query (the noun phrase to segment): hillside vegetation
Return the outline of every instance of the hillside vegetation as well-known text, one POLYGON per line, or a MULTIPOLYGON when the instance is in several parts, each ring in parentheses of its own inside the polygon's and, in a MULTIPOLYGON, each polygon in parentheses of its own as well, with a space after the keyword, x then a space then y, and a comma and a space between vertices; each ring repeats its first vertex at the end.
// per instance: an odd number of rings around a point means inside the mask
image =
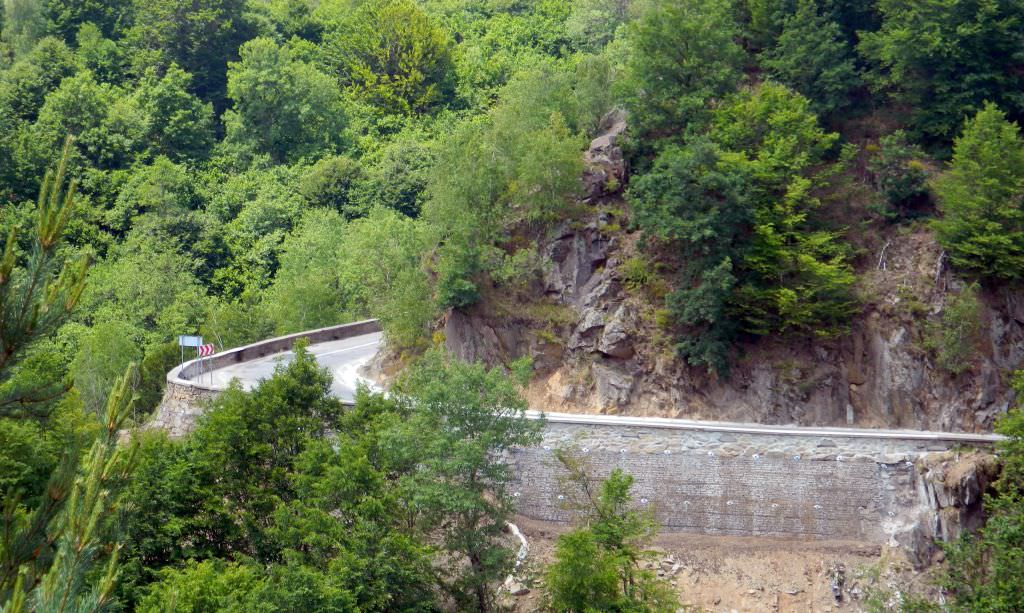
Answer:
MULTIPOLYGON (((381 610, 490 609, 513 550, 501 532, 512 508, 496 452, 536 437, 521 419, 525 393, 583 410, 630 410, 642 388, 656 390, 645 402, 704 417, 988 430, 1013 400, 1009 379, 1024 357, 1024 136, 1024 4, 1007 0, 5 0, 0 25, 0 493, 6 501, 0 555, 0 601, 11 610, 381 610), (302 358, 252 395, 228 392, 187 442, 153 438, 118 447, 118 430, 143 423, 160 401, 165 374, 179 359, 176 335, 198 333, 220 348, 366 317, 380 318, 392 359, 411 368, 391 398, 367 395, 348 413, 326 396, 324 374, 302 358), (440 354, 441 347, 500 368, 459 364, 440 354), (745 403, 765 411, 730 415, 725 408, 745 403), (510 410, 506 420, 486 420, 494 406, 510 410), (347 431, 330 445, 316 434, 347 431)), ((673 610, 650 577, 633 586, 637 547, 585 530, 565 542, 551 578, 572 588, 572 561, 600 549, 602 601, 615 610, 673 610)), ((1019 518, 1006 502, 997 534, 957 559, 990 561, 985 547, 1005 547, 1019 518)), ((628 479, 619 475, 606 492, 620 512, 629 501, 628 479)), ((1003 568, 950 581, 998 584, 1003 568)), ((575 611, 576 592, 553 596, 551 607, 575 611)), ((964 598, 1010 598, 995 587, 964 598)))

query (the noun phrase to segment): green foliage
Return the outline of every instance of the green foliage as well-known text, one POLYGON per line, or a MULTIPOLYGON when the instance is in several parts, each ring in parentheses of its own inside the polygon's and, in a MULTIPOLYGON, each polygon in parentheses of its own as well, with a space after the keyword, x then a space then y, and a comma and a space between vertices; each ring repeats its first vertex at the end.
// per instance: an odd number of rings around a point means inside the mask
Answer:
POLYGON ((200 562, 193 561, 181 569, 167 569, 162 578, 139 604, 138 611, 157 613, 173 611, 184 613, 198 613, 208 611, 269 611, 269 603, 259 600, 261 588, 265 587, 260 571, 254 565, 235 563, 226 564, 218 560, 207 560, 200 562))
POLYGON ((122 93, 109 84, 98 82, 91 72, 81 71, 75 75, 65 78, 55 90, 47 95, 34 128, 35 135, 50 147, 55 147, 67 135, 74 137, 77 150, 90 162, 105 167, 110 167, 124 162, 127 158, 141 143, 143 118, 137 113, 129 112, 123 116, 112 113, 111 109, 122 93), (118 132, 126 138, 115 138, 118 132))
MULTIPOLYGON (((63 156, 53 173, 47 173, 40 191, 36 212, 37 220, 30 252, 22 265, 18 253, 16 228, 12 226, 6 238, 0 262, 0 381, 6 378, 7 372, 31 342, 50 333, 66 320, 77 305, 82 293, 88 263, 83 259, 76 263, 66 261, 59 252, 64 230, 74 205, 76 185, 74 181, 64 190, 66 166, 70 144, 70 139, 65 147, 63 156)), ((17 399, 8 397, 0 399, 0 407, 17 399)))
POLYGON ((402 483, 414 507, 420 510, 420 521, 427 532, 436 534, 448 557, 443 563, 444 584, 461 608, 485 611, 493 610, 493 586, 511 570, 512 553, 503 542, 502 534, 514 511, 514 499, 507 490, 512 470, 500 454, 513 447, 539 444, 542 422, 525 420, 526 403, 516 385, 496 369, 488 371, 481 365, 450 362, 438 351, 430 351, 395 385, 395 392, 416 409, 399 429, 393 444, 404 446, 414 456, 407 459, 416 466, 402 483))
POLYGON ((424 228, 416 222, 397 213, 383 209, 374 209, 368 216, 350 223, 339 246, 338 286, 352 292, 354 303, 373 316, 379 318, 387 339, 399 349, 412 348, 423 342, 428 324, 433 320, 435 313, 430 307, 430 288, 421 257, 426 247, 424 228))
POLYGON ((452 308, 467 308, 480 300, 480 291, 476 284, 470 279, 480 272, 479 264, 474 261, 474 256, 468 251, 456 251, 448 248, 438 262, 438 277, 436 283, 436 303, 441 309, 452 308))
POLYGON ((982 304, 978 296, 979 289, 976 283, 966 286, 952 298, 943 313, 939 324, 932 329, 925 345, 936 354, 936 364, 942 369, 955 376, 969 370, 978 351, 978 347, 982 337, 982 304))
POLYGON ((497 371, 449 362, 435 354, 410 372, 389 397, 359 392, 355 406, 347 410, 328 395, 331 378, 299 344, 293 360, 247 394, 233 387, 217 400, 188 439, 176 442, 155 435, 143 439, 139 465, 128 498, 138 509, 129 519, 122 594, 125 603, 146 610, 184 609, 287 610, 434 611, 438 571, 444 571, 449 589, 474 595, 503 574, 509 556, 500 534, 511 511, 511 497, 505 489, 510 469, 499 457, 508 446, 534 443, 538 424, 521 419, 524 404, 515 385, 497 371), (482 559, 480 567, 463 560, 482 559))
POLYGON ((251 148, 254 152, 268 154, 275 162, 294 161, 306 156, 335 152, 344 142, 345 116, 340 92, 332 79, 310 64, 293 58, 287 47, 279 47, 272 39, 258 38, 245 43, 239 50, 240 61, 229 64, 227 90, 234 107, 224 116, 227 142, 251 148))
POLYGON ((710 131, 706 138, 693 138, 685 147, 667 147, 656 159, 652 171, 635 179, 628 195, 635 206, 637 224, 652 237, 678 248, 681 267, 679 289, 668 296, 667 303, 680 334, 676 349, 692 363, 726 373, 731 344, 740 330, 755 334, 791 333, 829 336, 840 331, 855 308, 852 293, 853 276, 836 233, 817 227, 811 216, 820 203, 813 192, 824 183, 819 171, 837 135, 821 131, 806 99, 779 85, 767 83, 738 95, 714 112, 710 131))
POLYGON ((248 39, 249 26, 243 14, 245 0, 133 0, 133 18, 131 27, 124 32, 125 41, 131 51, 131 63, 138 75, 153 67, 162 72, 175 64, 194 76, 193 92, 201 98, 222 109, 226 90, 226 65, 235 58, 241 43, 248 39))
POLYGON ((208 303, 200 330, 201 335, 213 340, 219 348, 237 347, 273 336, 276 329, 275 322, 267 315, 266 310, 253 294, 248 294, 235 301, 216 300, 208 303))
POLYGON ((550 608, 555 611, 619 611, 619 576, 615 558, 603 551, 590 531, 584 530, 575 530, 559 536, 555 546, 554 561, 548 568, 545 580, 547 588, 550 608))
POLYGON ((97 413, 105 406, 108 394, 116 380, 122 375, 129 364, 138 363, 142 357, 137 337, 139 332, 130 323, 115 320, 103 322, 87 330, 79 342, 78 350, 71 365, 71 372, 86 411, 97 413))
MULTIPOLYGON (((277 368, 283 376, 273 377, 247 395, 236 388, 217 400, 217 409, 207 414, 200 429, 193 435, 194 443, 204 445, 208 461, 230 485, 224 493, 230 501, 241 506, 251 513, 272 512, 274 507, 266 503, 271 496, 287 496, 291 489, 286 476, 308 437, 317 437, 336 427, 342 411, 340 403, 329 395, 332 375, 319 367, 314 357, 305 351, 303 343, 297 343, 293 351, 294 357, 287 365, 277 368), (247 428, 238 428, 236 424, 248 424, 247 428)), ((258 550, 257 535, 253 534, 251 539, 253 550, 258 550)), ((246 526, 250 530, 258 530, 257 524, 246 526)))
POLYGON ((281 42, 298 38, 309 40, 319 40, 323 24, 317 22, 313 14, 313 6, 304 0, 269 0, 255 4, 251 3, 247 6, 248 10, 247 17, 253 24, 256 31, 262 36, 272 37, 281 42))
POLYGON ((113 81, 117 79, 124 68, 124 55, 117 42, 104 37, 99 28, 91 22, 81 23, 75 36, 77 47, 75 54, 82 67, 100 76, 102 80, 113 81))
POLYGON ((927 187, 928 173, 926 168, 920 161, 925 155, 920 149, 909 142, 905 133, 899 130, 891 134, 880 138, 877 153, 869 160, 868 169, 872 172, 875 188, 884 196, 893 215, 906 216, 909 209, 923 199, 927 199, 927 187))
POLYGON ((54 445, 55 441, 49 439, 39 424, 33 421, 2 418, 0 422, 0 478, 0 500, 9 500, 14 498, 33 499, 41 493, 41 486, 45 484, 51 471, 57 463, 57 450, 54 445))
MULTIPOLYGON (((885 0, 875 3, 785 0, 625 1, 296 0, 6 0, 0 27, 0 223, 5 239, 0 265, 0 443, 0 489, 24 497, 9 506, 8 520, 29 531, 39 553, 20 591, 12 588, 20 566, 4 543, 0 603, 15 592, 11 607, 46 608, 60 581, 76 577, 110 608, 113 566, 99 568, 118 547, 110 516, 121 482, 73 495, 103 518, 83 557, 68 553, 52 567, 62 514, 92 437, 107 437, 94 418, 125 361, 140 359, 137 421, 160 400, 165 372, 178 358, 173 336, 197 331, 222 348, 293 330, 379 316, 391 348, 413 361, 441 312, 500 295, 533 293, 544 266, 541 244, 553 229, 588 214, 578 200, 583 149, 610 109, 628 106, 631 216, 645 233, 644 256, 625 261, 617 271, 630 290, 661 301, 654 318, 689 361, 723 372, 741 334, 834 335, 854 313, 847 253, 829 219, 847 218, 831 178, 842 172, 836 137, 821 130, 812 110, 857 142, 877 131, 874 122, 840 122, 852 95, 865 99, 849 49, 859 38, 874 79, 900 106, 877 108, 879 122, 910 114, 913 135, 940 144, 964 116, 992 99, 1014 120, 1021 118, 1021 10, 1009 0, 885 0), (79 178, 77 205, 63 208, 58 182, 45 181, 42 222, 31 205, 43 172, 69 133, 76 138, 60 167, 79 178), (670 293, 661 271, 680 271, 670 293), (97 259, 84 287, 84 258, 97 259)), ((410 390, 389 398, 365 394, 346 412, 326 398, 325 378, 305 356, 251 395, 231 390, 192 439, 180 442, 147 437, 123 519, 133 537, 121 556, 121 608, 277 610, 435 610, 443 605, 483 608, 509 559, 495 540, 509 509, 500 452, 509 442, 534 440, 515 412, 493 421, 495 407, 522 407, 512 385, 494 373, 459 369, 432 355, 410 390)), ((944 216, 937 233, 956 265, 999 279, 1017 279, 1021 142, 1010 124, 986 110, 938 187, 944 216)), ((566 539, 567 593, 590 589, 599 609, 624 608, 622 575, 644 585, 596 530, 566 539)), ((902 216, 924 199, 925 164, 911 137, 888 136, 868 166, 876 187, 902 216)), ((936 330, 937 352, 970 345, 971 304, 961 295, 936 330)), ((549 328, 572 322, 542 303, 525 315, 549 328)), ((622 215, 598 230, 619 234, 622 215)), ((518 378, 528 376, 527 364, 511 364, 518 378)))
POLYGON ((136 388, 138 397, 136 405, 138 413, 132 416, 137 424, 156 409, 162 399, 167 373, 180 363, 180 350, 175 338, 175 342, 167 342, 149 345, 145 349, 145 354, 139 365, 139 380, 136 388))
POLYGON ((259 291, 268 286, 276 271, 283 239, 294 227, 309 205, 297 191, 295 171, 286 167, 277 167, 266 171, 254 170, 231 178, 227 185, 212 187, 218 191, 213 195, 208 210, 226 223, 222 230, 225 244, 230 253, 230 263, 214 272, 214 283, 221 286, 226 296, 237 297, 248 291, 259 291))
POLYGON ((354 187, 361 178, 362 171, 359 164, 350 158, 342 156, 322 157, 302 176, 298 191, 314 206, 330 208, 340 213, 347 219, 353 219, 365 215, 367 211, 353 197, 354 187))
POLYGON ((14 506, 9 498, 5 503, 2 538, 0 542, 0 601, 5 601, 4 611, 101 610, 110 605, 117 574, 117 550, 120 539, 121 492, 127 484, 134 462, 134 447, 118 443, 119 431, 131 413, 134 398, 130 388, 132 367, 115 383, 100 419, 101 431, 79 461, 76 449, 67 450, 61 463, 50 476, 46 494, 28 516, 13 515, 14 506))
POLYGON ((852 90, 857 87, 859 80, 848 44, 838 25, 819 12, 818 0, 799 0, 795 13, 785 19, 783 28, 775 45, 765 52, 763 64, 772 76, 809 99, 812 111, 824 119, 834 118, 840 111, 849 106, 852 90))
POLYGON ((773 46, 777 41, 782 32, 786 20, 795 13, 796 3, 792 0, 743 0, 737 7, 744 29, 744 36, 756 49, 763 50, 773 46))
POLYGON ((448 34, 411 0, 387 0, 361 3, 336 30, 325 35, 325 54, 329 65, 336 70, 342 84, 353 90, 356 95, 390 113, 423 113, 449 102, 454 86, 451 52, 452 43, 448 34))
POLYGON ((876 8, 882 16, 881 28, 876 32, 864 32, 861 38, 860 52, 876 66, 875 80, 880 86, 888 88, 899 102, 909 105, 915 135, 932 144, 944 145, 949 141, 965 117, 981 111, 985 100, 999 105, 1017 120, 1024 111, 1024 74, 1014 69, 1024 58, 1024 39, 1019 35, 1024 22, 1024 6, 1013 0, 879 0, 876 8))
POLYGON ((821 204, 814 191, 825 184, 820 168, 838 136, 821 131, 806 99, 780 86, 766 83, 756 89, 742 93, 715 113, 710 137, 731 153, 722 157, 730 167, 752 178, 749 193, 754 208, 752 234, 742 265, 751 274, 740 276, 744 283, 736 289, 735 304, 742 305, 746 330, 756 334, 790 332, 827 336, 841 331, 856 308, 851 291, 854 277, 836 233, 819 227, 811 216, 821 204))
POLYGON ((943 218, 934 222, 937 237, 955 265, 990 278, 1003 279, 1019 279, 1024 268, 1024 145, 1017 124, 1007 121, 1005 115, 994 105, 989 104, 964 126, 963 134, 955 141, 953 159, 948 171, 935 181, 935 188, 943 218))
POLYGON ((346 239, 346 229, 343 219, 333 211, 315 210, 307 213, 293 233, 284 242, 280 269, 266 295, 267 312, 276 323, 278 332, 289 333, 332 325, 351 319, 350 310, 353 306, 353 288, 342 283, 337 271, 343 264, 340 258, 339 244, 346 239))
POLYGON ((727 372, 731 343, 738 329, 738 322, 728 313, 737 279, 733 271, 733 261, 740 259, 744 247, 741 243, 753 222, 747 195, 747 177, 722 163, 720 150, 708 141, 697 141, 685 148, 669 147, 659 155, 651 171, 635 180, 629 191, 639 227, 652 236, 680 247, 679 260, 684 263, 679 289, 667 298, 676 323, 683 331, 677 345, 678 352, 692 364, 703 365, 720 372, 727 372))
POLYGON ((598 489, 591 483, 584 465, 564 452, 558 457, 569 470, 569 478, 580 490, 579 497, 585 503, 583 526, 560 536, 556 542, 555 559, 545 572, 548 605, 554 612, 619 611, 669 612, 677 610, 679 603, 667 585, 657 579, 651 571, 643 570, 640 563, 646 556, 643 548, 655 535, 655 524, 650 513, 637 509, 630 493, 634 478, 615 468, 598 489))
POLYGON ((91 24, 106 37, 113 37, 130 18, 131 0, 43 0, 44 14, 48 22, 49 31, 66 39, 80 31, 80 27, 86 24, 91 24))
MULTIPOLYGON (((940 584, 951 596, 947 609, 960 613, 979 611, 1006 613, 1024 608, 1024 595, 1015 587, 1024 573, 1024 558, 1020 555, 1024 545, 1024 414, 1018 405, 1001 418, 995 430, 1008 438, 996 444, 1003 470, 995 484, 995 495, 986 497, 985 505, 988 516, 986 524, 974 535, 965 535, 958 541, 946 547, 946 564, 940 584)), ((1013 385, 1019 394, 1024 388, 1019 370, 1014 377, 1013 385)))
POLYGON ((709 101, 721 98, 733 90, 739 81, 743 52, 736 43, 737 28, 731 13, 731 3, 725 0, 653 0, 645 4, 636 21, 631 24, 627 35, 628 53, 628 68, 624 86, 628 91, 632 123, 639 134, 656 139, 681 131, 704 111, 709 101))
POLYGON ((148 154, 152 156, 166 156, 177 162, 202 160, 207 156, 214 141, 213 106, 190 93, 194 78, 176 65, 171 65, 158 77, 156 72, 150 69, 146 71, 133 95, 134 99, 147 118, 146 142, 148 154))
POLYGON ((424 213, 424 219, 436 230, 440 253, 437 264, 439 304, 442 308, 467 306, 479 298, 476 275, 492 269, 503 260, 494 245, 505 241, 512 232, 524 226, 545 227, 565 216, 578 187, 582 168, 580 131, 586 118, 574 95, 575 84, 569 74, 549 65, 529 72, 512 82, 503 90, 501 99, 485 118, 463 122, 442 146, 424 213))
POLYGON ((382 147, 363 157, 361 161, 364 165, 361 173, 354 183, 351 194, 353 211, 364 214, 375 206, 384 207, 414 218, 419 216, 426 198, 426 188, 432 175, 435 156, 435 148, 428 135, 417 131, 401 132, 382 147))
POLYGON ((458 80, 457 90, 459 99, 473 109, 484 110, 493 102, 499 89, 507 83, 518 72, 530 69, 553 57, 562 57, 569 43, 566 37, 565 22, 570 3, 555 0, 543 0, 510 9, 510 4, 495 3, 481 11, 475 7, 472 12, 447 10, 456 13, 448 18, 455 35, 461 39, 455 55, 458 80))
POLYGON ((93 322, 114 321, 128 323, 143 333, 146 340, 165 340, 176 334, 177 330, 194 328, 202 310, 203 292, 194 275, 194 262, 174 249, 174 245, 167 245, 138 233, 115 249, 107 259, 94 266, 89 276, 89 283, 82 296, 83 310, 89 313, 89 319, 93 322))
POLYGON ((152 165, 138 168, 122 188, 110 210, 106 212, 106 222, 109 228, 121 233, 126 233, 137 220, 137 215, 146 214, 173 223, 185 215, 194 207, 195 199, 194 187, 185 167, 173 163, 165 157, 158 157, 152 165))
POLYGON ((28 51, 40 38, 45 32, 46 22, 41 3, 35 0, 10 0, 4 1, 2 39, 10 44, 16 54, 20 55, 28 51))
POLYGON ((62 79, 75 73, 78 68, 73 54, 64 41, 50 36, 39 41, 28 54, 19 58, 2 76, 4 105, 9 105, 9 112, 21 119, 33 122, 47 94, 57 88, 62 79))
POLYGON ((620 277, 621 277, 626 288, 633 292, 638 292, 643 290, 653 282, 656 278, 656 273, 653 268, 654 264, 649 260, 641 256, 633 256, 624 260, 618 271, 620 277))
POLYGON ((865 589, 864 608, 869 613, 939 613, 944 610, 941 606, 930 601, 925 597, 907 593, 903 591, 892 591, 877 588, 873 589, 865 589))
POLYGON ((607 44, 614 36, 618 27, 627 22, 630 17, 631 8, 630 3, 624 0, 574 0, 571 4, 571 11, 565 25, 568 37, 580 48, 594 51, 599 50, 607 44))

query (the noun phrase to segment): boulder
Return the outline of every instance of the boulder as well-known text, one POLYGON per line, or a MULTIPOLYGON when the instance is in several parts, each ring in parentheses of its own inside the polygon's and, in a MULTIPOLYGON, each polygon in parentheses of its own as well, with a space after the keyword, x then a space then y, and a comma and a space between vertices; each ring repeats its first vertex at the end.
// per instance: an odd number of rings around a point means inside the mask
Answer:
POLYGON ((583 200, 589 202, 598 198, 620 192, 623 188, 626 178, 626 165, 621 149, 616 143, 619 137, 626 128, 626 113, 619 108, 608 113, 602 119, 600 127, 602 131, 591 143, 584 157, 584 170, 582 181, 585 196, 583 200))
POLYGON ((545 292, 568 302, 574 301, 592 288, 594 273, 603 268, 608 256, 610 241, 594 228, 587 228, 576 232, 565 227, 559 229, 546 245, 544 251, 545 260, 550 264, 545 268, 543 283, 545 292))
POLYGON ((589 350, 593 348, 597 341, 601 330, 605 324, 603 312, 595 308, 585 308, 581 314, 581 317, 570 338, 568 346, 571 350, 585 349, 589 350))
POLYGON ((590 369, 595 383, 598 405, 603 411, 625 405, 629 402, 635 382, 633 376, 609 366, 599 363, 594 363, 590 369))
POLYGON ((446 350, 461 361, 468 362, 482 362, 491 366, 501 363, 501 344, 493 328, 487 325, 482 321, 457 310, 452 310, 447 315, 443 330, 445 337, 446 350))
POLYGON ((634 318, 633 313, 622 303, 604 327, 603 333, 597 347, 600 352, 608 356, 623 359, 628 359, 633 355, 634 351, 630 333, 634 318))

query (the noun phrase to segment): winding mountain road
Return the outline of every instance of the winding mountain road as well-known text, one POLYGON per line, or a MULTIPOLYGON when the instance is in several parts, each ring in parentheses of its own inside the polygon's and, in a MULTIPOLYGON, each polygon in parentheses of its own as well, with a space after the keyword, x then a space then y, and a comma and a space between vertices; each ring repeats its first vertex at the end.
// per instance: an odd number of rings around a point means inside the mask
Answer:
MULTIPOLYGON (((545 413, 548 422, 600 426, 636 426, 688 431, 736 434, 811 437, 834 437, 900 441, 931 442, 946 444, 990 444, 1001 439, 1000 435, 932 431, 826 427, 785 426, 666 418, 587 414, 545 413)), ((334 375, 332 393, 344 401, 352 402, 359 383, 378 390, 374 383, 359 374, 359 370, 378 352, 383 341, 382 333, 376 332, 339 340, 311 344, 308 349, 322 366, 328 368, 334 375)), ((290 350, 218 368, 194 377, 192 382, 214 389, 225 389, 232 379, 238 379, 244 389, 251 389, 261 380, 269 378, 279 364, 287 363, 293 355, 290 350)), ((535 418, 540 417, 541 412, 531 411, 528 416, 535 418)))
MULTIPOLYGON (((546 418, 539 445, 509 450, 514 479, 510 484, 522 515, 539 521, 570 522, 564 506, 565 481, 556 458, 559 449, 573 449, 599 476, 619 467, 634 476, 639 504, 651 504, 658 522, 668 530, 715 535, 768 536, 805 540, 838 539, 895 546, 929 541, 938 525, 942 497, 935 494, 936 483, 927 469, 930 454, 966 446, 988 447, 1002 437, 991 434, 829 427, 805 427, 632 416, 528 412, 529 418, 546 418)), ((163 429, 173 437, 188 436, 214 398, 235 379, 247 390, 273 375, 275 368, 294 358, 290 348, 301 338, 309 339, 308 349, 333 376, 332 393, 350 404, 360 384, 373 385, 358 373, 377 354, 383 341, 376 320, 366 320, 268 339, 180 365, 168 373, 165 396, 149 427, 163 429)), ((936 461, 945 462, 950 456, 940 455, 936 461)))
MULTIPOLYGON (((331 392, 341 400, 351 402, 354 398, 357 386, 361 383, 373 389, 377 389, 375 383, 357 374, 359 369, 377 354, 383 339, 381 333, 377 332, 334 341, 312 344, 308 348, 321 366, 329 369, 335 377, 331 392)), ((214 389, 225 389, 233 379, 238 379, 244 389, 252 389, 259 381, 271 377, 278 365, 289 363, 293 356, 291 350, 211 370, 194 377, 193 381, 214 389)))

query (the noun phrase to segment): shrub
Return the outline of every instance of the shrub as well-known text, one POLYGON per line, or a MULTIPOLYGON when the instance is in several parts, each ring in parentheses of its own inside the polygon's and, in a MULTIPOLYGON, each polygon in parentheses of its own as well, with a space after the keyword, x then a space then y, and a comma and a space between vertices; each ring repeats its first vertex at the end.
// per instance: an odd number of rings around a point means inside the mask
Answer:
POLYGON ((889 208, 886 212, 890 216, 905 216, 907 212, 927 199, 927 186, 928 174, 927 169, 919 160, 925 155, 919 148, 910 144, 904 131, 897 131, 881 138, 876 153, 868 163, 868 169, 872 174, 875 188, 883 195, 889 208))
POLYGON ((981 311, 982 305, 978 297, 978 287, 976 283, 967 286, 950 301, 938 324, 931 329, 926 344, 935 354, 936 364, 942 369, 955 376, 969 369, 977 351, 982 331, 981 311))

